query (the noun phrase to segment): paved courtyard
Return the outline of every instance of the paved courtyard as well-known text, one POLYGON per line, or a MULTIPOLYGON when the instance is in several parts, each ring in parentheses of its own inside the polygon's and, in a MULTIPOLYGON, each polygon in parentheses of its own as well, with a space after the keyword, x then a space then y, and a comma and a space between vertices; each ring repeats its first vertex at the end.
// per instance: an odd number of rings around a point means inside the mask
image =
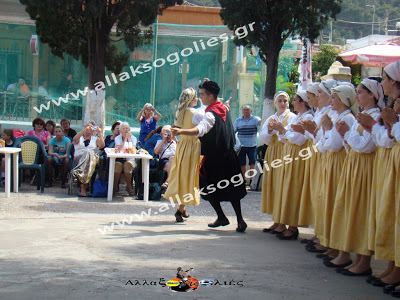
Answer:
MULTIPOLYGON (((201 299, 393 299, 383 294, 382 289, 366 284, 363 278, 345 277, 322 265, 322 261, 306 251, 298 241, 281 241, 270 234, 263 233, 262 228, 272 223, 270 218, 260 212, 260 192, 250 192, 242 202, 243 213, 248 225, 247 233, 237 233, 233 209, 228 202, 223 205, 232 225, 217 229, 207 229, 207 223, 216 220, 211 205, 204 201, 197 207, 187 208, 191 217, 184 223, 176 224, 173 215, 175 210, 168 201, 150 201, 147 205, 142 201, 126 197, 121 193, 111 204, 102 198, 81 198, 67 195, 67 191, 56 186, 45 190, 44 194, 38 193, 34 187, 24 183, 19 194, 14 194, 7 200, 4 195, 4 189, 0 189, 0 299, 201 299), (185 269, 194 268, 191 275, 199 280, 208 279, 215 281, 212 286, 202 286, 190 293, 175 293, 163 285, 174 277, 179 266, 185 269), (112 224, 114 228, 103 235, 104 227, 112 224), (138 217, 142 211, 151 214, 142 220, 138 217), (123 219, 130 222, 123 225, 123 219)), ((375 273, 383 269, 386 264, 374 261, 373 265, 375 273)), ((300 229, 301 237, 311 237, 312 229, 300 229)))

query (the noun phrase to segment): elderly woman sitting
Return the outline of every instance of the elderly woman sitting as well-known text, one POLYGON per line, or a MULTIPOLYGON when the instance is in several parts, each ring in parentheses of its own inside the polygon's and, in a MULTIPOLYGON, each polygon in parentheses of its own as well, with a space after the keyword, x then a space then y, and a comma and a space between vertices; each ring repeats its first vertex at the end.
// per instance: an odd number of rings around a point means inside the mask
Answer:
POLYGON ((91 121, 86 124, 84 129, 80 132, 75 135, 73 139, 75 150, 74 160, 73 167, 71 174, 78 179, 81 183, 81 191, 79 196, 86 197, 87 195, 86 189, 95 170, 96 165, 99 161, 98 150, 105 146, 102 132, 100 128, 95 126, 95 122, 91 121))
MULTIPOLYGON (((135 159, 123 159, 119 158, 121 159, 117 159, 115 166, 114 179, 114 192, 119 190, 118 186, 120 177, 123 170, 126 185, 126 190, 130 196, 134 196, 134 194, 131 183, 132 177, 132 172, 135 166, 135 159)), ((129 124, 126 122, 121 122, 119 129, 120 134, 115 137, 115 147, 123 150, 125 143, 131 142, 135 149, 137 141, 136 137, 131 134, 131 130, 129 124)))
MULTIPOLYGON (((162 139, 157 141, 154 151, 154 154, 159 156, 160 163, 159 164, 160 169, 166 171, 169 177, 170 172, 174 158, 177 143, 176 138, 172 136, 171 129, 171 125, 166 125, 162 128, 161 135, 162 139)), ((167 188, 168 184, 168 179, 162 186, 163 188, 167 188)))

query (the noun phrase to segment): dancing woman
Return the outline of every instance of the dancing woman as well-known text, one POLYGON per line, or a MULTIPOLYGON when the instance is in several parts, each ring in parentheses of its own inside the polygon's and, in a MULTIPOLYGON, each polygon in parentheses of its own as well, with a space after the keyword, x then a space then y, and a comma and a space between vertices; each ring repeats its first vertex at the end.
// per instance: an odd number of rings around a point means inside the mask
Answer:
POLYGON ((238 225, 235 231, 242 232, 246 230, 247 226, 242 216, 240 200, 246 195, 245 183, 241 170, 239 161, 234 148, 235 137, 229 111, 218 99, 218 95, 220 90, 219 86, 214 81, 207 81, 200 85, 200 97, 203 104, 207 106, 205 115, 198 125, 191 129, 172 129, 174 135, 183 135, 198 136, 201 142, 201 153, 204 157, 201 164, 200 171, 200 192, 203 199, 208 200, 216 212, 219 218, 214 222, 207 225, 212 228, 229 225, 229 221, 222 210, 220 201, 230 201, 236 213, 238 225))
MULTIPOLYGON (((181 204, 175 214, 176 222, 184 222, 183 218, 189 217, 185 209, 185 205, 199 205, 200 201, 199 194, 194 191, 199 190, 199 176, 198 172, 200 161, 201 144, 199 140, 196 136, 183 135, 178 142, 174 159, 170 173, 168 187, 166 192, 163 198, 172 199, 174 203, 181 204), (181 203, 183 199, 184 204, 181 203)), ((204 115, 204 111, 200 109, 193 109, 197 104, 198 100, 196 91, 192 88, 187 88, 180 94, 178 109, 175 116, 174 126, 183 129, 192 129, 198 124, 204 115)))

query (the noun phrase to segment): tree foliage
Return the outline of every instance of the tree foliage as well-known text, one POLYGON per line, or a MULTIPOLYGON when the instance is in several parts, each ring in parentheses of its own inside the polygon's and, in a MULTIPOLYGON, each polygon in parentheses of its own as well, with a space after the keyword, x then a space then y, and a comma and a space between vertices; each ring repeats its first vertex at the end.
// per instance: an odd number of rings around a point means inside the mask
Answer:
POLYGON ((321 52, 316 53, 313 58, 312 66, 313 74, 317 74, 319 71, 321 75, 326 75, 329 69, 333 62, 335 62, 337 56, 340 52, 338 49, 333 46, 329 45, 322 45, 321 44, 320 49, 321 52))
POLYGON ((238 45, 253 45, 258 46, 261 58, 267 65, 267 81, 265 93, 265 97, 271 99, 275 92, 279 53, 286 39, 290 36, 295 36, 308 37, 313 41, 319 36, 319 32, 326 24, 329 18, 334 18, 340 11, 340 6, 341 0, 321 0, 317 1, 313 0, 220 0, 222 9, 220 14, 224 22, 231 30, 235 30, 240 27, 254 22, 254 31, 249 31, 249 34, 244 38, 240 39, 236 37, 234 42, 238 45))
MULTIPOLYGON (((357 39, 372 34, 372 29, 371 22, 375 20, 374 29, 374 34, 385 34, 386 30, 386 22, 388 30, 395 30, 396 22, 400 21, 400 8, 398 0, 349 0, 343 2, 341 11, 337 17, 338 21, 333 21, 333 41, 337 43, 343 44, 344 40, 349 39, 357 39), (354 22, 365 22, 371 24, 363 24, 351 23, 354 22), (375 16, 374 11, 372 5, 375 5, 375 16)), ((325 37, 330 31, 330 26, 328 26, 324 29, 325 37)))
POLYGON ((89 49, 89 41, 101 33, 104 38, 103 44, 105 48, 104 57, 105 68, 118 74, 128 62, 129 54, 118 50, 116 46, 112 43, 113 39, 110 35, 114 25, 116 30, 116 40, 123 39, 132 52, 138 45, 150 41, 152 37, 152 29, 141 30, 140 25, 148 26, 155 22, 157 15, 169 6, 182 3, 182 0, 149 0, 145 1, 117 0, 68 0, 64 1, 56 0, 20 0, 21 4, 26 5, 26 10, 31 18, 36 21, 36 29, 42 43, 48 43, 53 54, 61 58, 67 53, 77 60, 81 59, 82 63, 88 68, 89 62, 89 52, 97 49, 89 49))

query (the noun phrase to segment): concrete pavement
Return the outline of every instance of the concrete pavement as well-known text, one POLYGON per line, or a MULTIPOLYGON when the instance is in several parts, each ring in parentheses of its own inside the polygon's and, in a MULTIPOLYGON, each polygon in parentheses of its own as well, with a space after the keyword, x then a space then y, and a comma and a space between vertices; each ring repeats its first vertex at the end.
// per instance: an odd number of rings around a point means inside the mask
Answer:
MULTIPOLYGON (((326 268, 315 255, 305 251, 303 245, 296 241, 280 241, 272 235, 262 232, 262 228, 272 223, 271 219, 260 211, 260 192, 250 192, 242 202, 243 213, 248 225, 247 233, 237 233, 233 209, 228 202, 223 206, 232 224, 216 229, 207 229, 207 223, 216 220, 211 205, 204 201, 197 207, 191 207, 187 209, 191 216, 185 223, 177 224, 173 216, 176 208, 160 212, 160 204, 169 205, 168 201, 151 201, 147 204, 122 195, 110 204, 104 199, 81 198, 70 196, 57 186, 46 190, 44 194, 37 193, 34 187, 23 184, 19 194, 12 194, 12 198, 6 199, 0 189, 0 299, 210 299, 392 299, 377 288, 365 283, 365 278, 352 278, 337 274, 334 270, 326 268), (212 279, 216 285, 202 286, 190 293, 175 293, 162 285, 175 276, 178 266, 185 269, 194 268, 191 275, 199 280, 212 279), (135 216, 131 224, 119 225, 114 223, 114 230, 103 234, 98 230, 113 223, 150 209, 152 216, 139 222, 135 216)), ((373 261, 374 273, 385 269, 385 263, 373 261)), ((312 229, 300 229, 301 237, 311 236, 312 229)))

